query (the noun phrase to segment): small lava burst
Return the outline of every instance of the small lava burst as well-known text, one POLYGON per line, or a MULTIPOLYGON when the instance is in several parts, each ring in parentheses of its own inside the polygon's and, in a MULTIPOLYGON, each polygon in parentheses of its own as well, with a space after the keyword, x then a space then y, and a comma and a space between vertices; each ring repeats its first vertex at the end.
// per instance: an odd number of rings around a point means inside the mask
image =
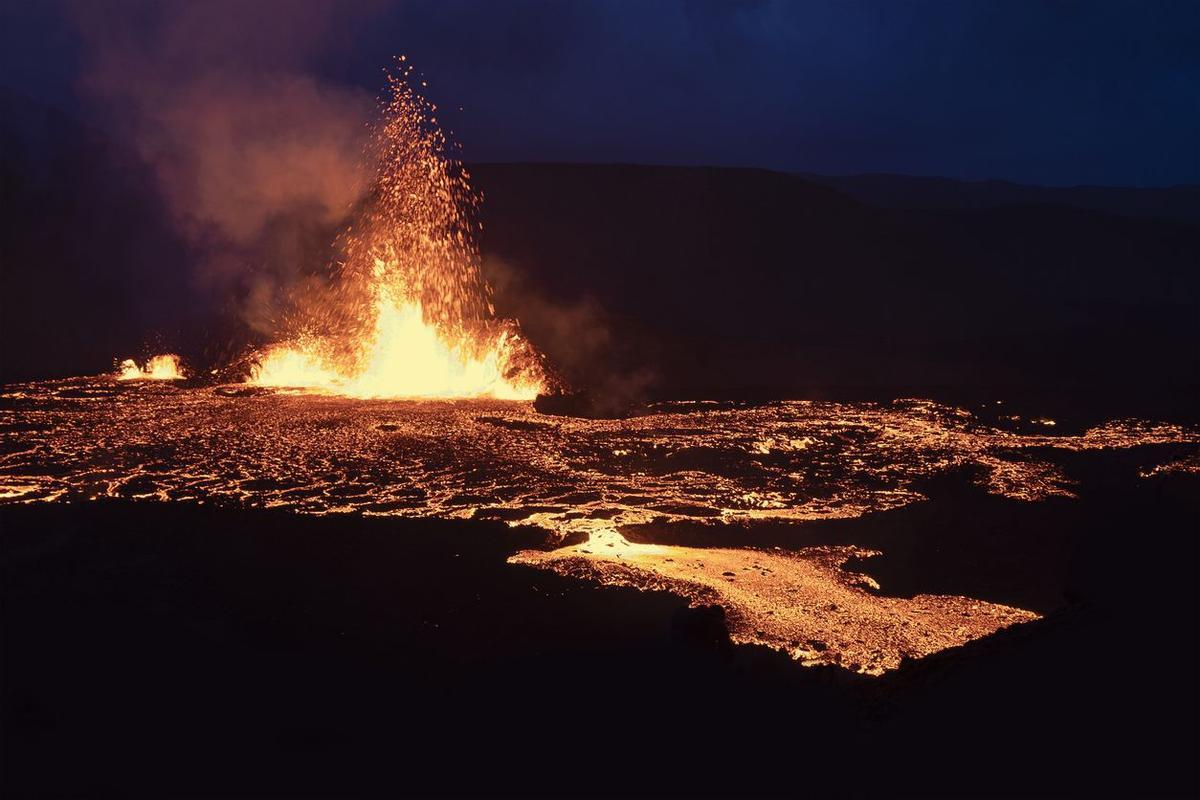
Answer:
POLYGON ((126 381, 135 380, 178 380, 186 377, 178 356, 173 354, 162 354, 152 357, 140 367, 134 359, 125 359, 119 365, 117 375, 118 380, 126 381))

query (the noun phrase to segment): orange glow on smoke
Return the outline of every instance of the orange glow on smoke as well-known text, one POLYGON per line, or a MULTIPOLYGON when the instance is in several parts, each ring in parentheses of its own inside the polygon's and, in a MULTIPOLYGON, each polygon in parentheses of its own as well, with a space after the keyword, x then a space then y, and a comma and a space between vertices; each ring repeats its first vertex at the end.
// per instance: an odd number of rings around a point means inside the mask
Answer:
POLYGON ((547 384, 540 357, 521 335, 515 322, 496 319, 480 269, 474 216, 479 200, 460 164, 447 156, 447 142, 435 119, 436 108, 413 90, 404 74, 389 77, 391 96, 373 138, 378 169, 365 211, 338 243, 342 257, 333 291, 321 297, 294 327, 295 335, 256 354, 249 381, 260 386, 291 387, 358 397, 491 397, 505 399, 533 399, 547 384))
POLYGON ((174 380, 183 379, 185 375, 178 356, 173 354, 162 354, 153 357, 140 367, 133 359, 125 359, 119 366, 117 378, 121 380, 174 380))

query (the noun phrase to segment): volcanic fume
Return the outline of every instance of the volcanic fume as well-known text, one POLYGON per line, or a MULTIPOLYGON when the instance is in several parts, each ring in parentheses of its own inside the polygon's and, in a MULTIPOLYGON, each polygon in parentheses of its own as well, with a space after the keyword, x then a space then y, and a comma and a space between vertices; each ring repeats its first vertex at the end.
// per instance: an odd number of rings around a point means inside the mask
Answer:
POLYGON ((287 324, 288 338, 255 354, 249 382, 262 386, 289 387, 356 397, 491 397, 501 399, 531 399, 547 387, 543 358, 519 332, 516 321, 496 319, 488 285, 481 275, 476 214, 480 199, 461 163, 450 155, 450 146, 439 125, 435 107, 412 87, 411 69, 401 57, 400 69, 388 75, 388 95, 370 141, 377 169, 364 210, 335 243, 339 256, 332 288, 301 299, 287 324))

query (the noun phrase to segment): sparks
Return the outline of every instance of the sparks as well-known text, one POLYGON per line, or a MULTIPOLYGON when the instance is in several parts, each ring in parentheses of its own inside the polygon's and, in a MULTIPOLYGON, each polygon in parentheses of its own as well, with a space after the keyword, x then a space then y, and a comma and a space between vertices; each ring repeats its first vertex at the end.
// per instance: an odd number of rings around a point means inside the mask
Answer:
POLYGON ((416 92, 403 75, 389 75, 390 96, 372 141, 378 167, 366 212, 338 242, 343 257, 333 304, 310 315, 292 338, 256 353, 249 381, 259 386, 288 387, 355 397, 490 397, 500 399, 531 399, 545 389, 547 379, 539 357, 513 321, 497 319, 481 272, 475 215, 480 200, 460 163, 447 156, 448 143, 433 114, 434 106, 416 92))
POLYGON ((140 367, 134 359, 125 359, 120 363, 117 373, 118 379, 123 381, 134 380, 177 380, 186 377, 178 356, 174 354, 162 354, 153 357, 140 367))

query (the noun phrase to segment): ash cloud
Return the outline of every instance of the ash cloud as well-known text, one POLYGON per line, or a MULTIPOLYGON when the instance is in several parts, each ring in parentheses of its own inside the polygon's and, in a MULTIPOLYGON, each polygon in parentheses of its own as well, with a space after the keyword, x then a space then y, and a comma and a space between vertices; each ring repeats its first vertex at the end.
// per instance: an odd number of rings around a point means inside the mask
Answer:
POLYGON ((364 19, 363 8, 328 2, 219 2, 196 3, 81 3, 74 7, 74 19, 87 48, 80 83, 85 96, 99 108, 112 132, 132 145, 155 171, 171 218, 196 255, 195 288, 221 306, 232 307, 255 335, 274 335, 291 299, 318 280, 329 259, 329 242, 366 188, 365 142, 373 101, 366 91, 321 79, 315 65, 349 39, 352 28, 364 19))

